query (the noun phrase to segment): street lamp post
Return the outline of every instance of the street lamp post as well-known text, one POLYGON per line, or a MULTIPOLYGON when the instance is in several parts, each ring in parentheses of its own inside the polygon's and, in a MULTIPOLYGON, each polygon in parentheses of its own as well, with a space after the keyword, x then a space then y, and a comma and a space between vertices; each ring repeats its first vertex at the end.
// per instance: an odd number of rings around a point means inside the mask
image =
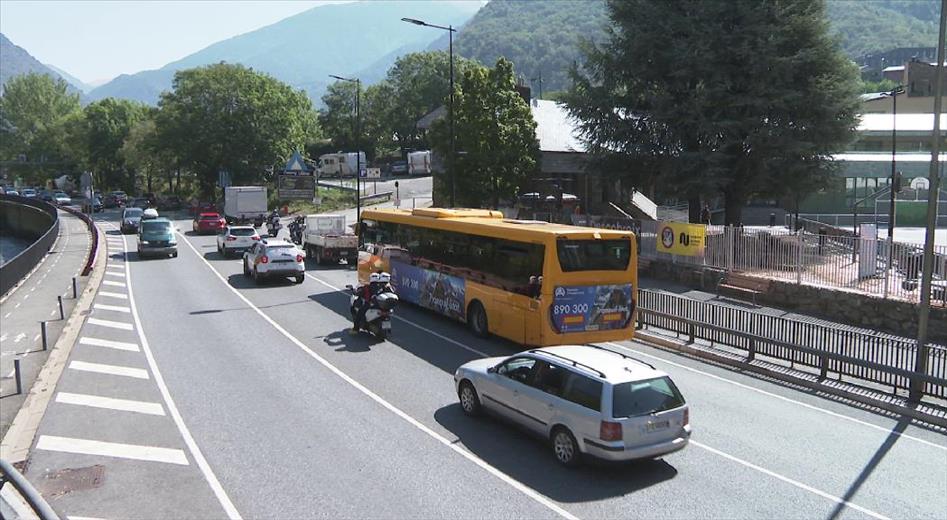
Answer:
MULTIPOLYGON (((356 164, 356 223, 360 223, 360 206, 361 192, 360 185, 361 167, 360 158, 361 154, 359 141, 360 125, 359 111, 360 89, 360 79, 356 78, 347 78, 334 75, 330 75, 330 77, 341 81, 355 83, 356 87, 355 110, 355 134, 354 138, 355 142, 356 164)), ((362 233, 358 232, 358 243, 360 247, 362 243, 362 233)))
POLYGON ((450 78, 449 109, 449 116, 450 150, 448 161, 449 207, 454 207, 455 201, 454 160, 455 162, 455 137, 454 124, 455 120, 454 113, 454 70, 453 47, 453 33, 457 31, 451 25, 443 26, 428 23, 420 20, 409 18, 403 18, 400 20, 410 23, 421 26, 434 28, 448 31, 449 37, 449 74, 450 78))
POLYGON ((885 95, 892 97, 893 104, 892 141, 892 149, 891 172, 889 183, 890 200, 887 245, 888 250, 884 284, 884 295, 887 299, 889 289, 891 265, 893 261, 894 233, 896 214, 896 189, 897 181, 896 160, 896 126, 897 104, 897 96, 905 92, 902 84, 897 86, 885 95))

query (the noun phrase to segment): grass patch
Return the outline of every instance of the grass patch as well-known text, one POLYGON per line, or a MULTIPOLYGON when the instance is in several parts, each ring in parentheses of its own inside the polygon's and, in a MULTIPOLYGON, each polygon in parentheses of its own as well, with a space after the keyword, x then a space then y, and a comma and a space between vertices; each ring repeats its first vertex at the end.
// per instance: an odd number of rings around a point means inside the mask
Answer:
POLYGON ((284 205, 288 207, 289 214, 305 214, 326 213, 356 207, 355 192, 353 191, 343 190, 335 188, 328 188, 320 186, 318 195, 321 199, 321 203, 317 205, 310 200, 277 200, 273 192, 274 197, 270 202, 271 207, 282 208, 284 205))

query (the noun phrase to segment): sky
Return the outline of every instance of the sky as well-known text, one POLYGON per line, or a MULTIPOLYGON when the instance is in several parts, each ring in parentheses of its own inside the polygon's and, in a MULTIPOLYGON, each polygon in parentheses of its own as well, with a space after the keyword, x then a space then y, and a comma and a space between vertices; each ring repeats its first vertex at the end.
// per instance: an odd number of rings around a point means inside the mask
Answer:
POLYGON ((87 83, 101 84, 117 76, 157 68, 195 52, 215 42, 255 30, 311 8, 339 0, 320 0, 140 1, 103 1, 1 0, 0 5, 0 31, 15 44, 23 48, 41 62, 53 65, 87 83))

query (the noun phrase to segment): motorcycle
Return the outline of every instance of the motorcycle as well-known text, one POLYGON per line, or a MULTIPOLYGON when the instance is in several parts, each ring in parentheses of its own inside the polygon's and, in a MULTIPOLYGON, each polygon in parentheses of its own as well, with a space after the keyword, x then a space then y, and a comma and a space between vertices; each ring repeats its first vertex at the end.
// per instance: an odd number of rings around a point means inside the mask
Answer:
POLYGON ((302 236, 305 226, 304 224, 305 218, 300 216, 295 218, 288 226, 290 237, 292 242, 298 245, 302 245, 302 236))
POLYGON ((367 331, 381 340, 385 340, 391 333, 391 316, 399 300, 398 296, 393 292, 387 291, 373 295, 368 302, 362 302, 359 289, 347 284, 346 288, 350 293, 350 313, 354 323, 361 305, 370 305, 365 314, 363 322, 359 325, 359 329, 367 331))
POLYGON ((281 228, 281 225, 278 218, 273 218, 267 222, 267 232, 270 237, 277 237, 278 233, 281 228))

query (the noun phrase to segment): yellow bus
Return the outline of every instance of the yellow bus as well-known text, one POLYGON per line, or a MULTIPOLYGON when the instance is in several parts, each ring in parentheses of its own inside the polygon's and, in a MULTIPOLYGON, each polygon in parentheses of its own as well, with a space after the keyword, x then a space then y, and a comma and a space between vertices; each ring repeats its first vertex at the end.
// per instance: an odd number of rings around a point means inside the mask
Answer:
POLYGON ((633 337, 637 274, 636 240, 632 232, 507 219, 500 212, 488 210, 423 208, 411 210, 385 209, 363 211, 359 230, 366 245, 359 254, 359 280, 364 283, 372 271, 388 271, 392 277, 392 284, 401 299, 467 323, 477 336, 496 335, 524 345, 543 346, 623 340, 633 337))

